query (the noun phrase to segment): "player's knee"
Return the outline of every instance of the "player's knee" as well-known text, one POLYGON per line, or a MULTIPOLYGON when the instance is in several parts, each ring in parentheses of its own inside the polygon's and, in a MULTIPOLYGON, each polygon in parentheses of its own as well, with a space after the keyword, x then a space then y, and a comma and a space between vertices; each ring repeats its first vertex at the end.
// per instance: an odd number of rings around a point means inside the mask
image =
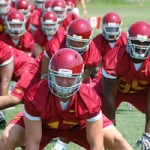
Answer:
POLYGON ((114 138, 114 142, 116 146, 117 144, 118 149, 119 147, 122 148, 122 150, 132 150, 132 148, 131 147, 123 137, 122 134, 117 134, 114 138))
POLYGON ((14 146, 16 141, 15 137, 10 134, 9 132, 5 131, 4 131, 1 137, 0 142, 0 147, 3 146, 3 148, 6 147, 10 146, 8 147, 13 147, 14 146))
POLYGON ((124 143, 124 139, 122 135, 120 134, 116 134, 114 138, 114 142, 119 144, 119 145, 124 143))
POLYGON ((0 150, 1 150, 6 147, 8 142, 7 143, 8 139, 8 134, 4 133, 3 133, 0 140, 0 150))

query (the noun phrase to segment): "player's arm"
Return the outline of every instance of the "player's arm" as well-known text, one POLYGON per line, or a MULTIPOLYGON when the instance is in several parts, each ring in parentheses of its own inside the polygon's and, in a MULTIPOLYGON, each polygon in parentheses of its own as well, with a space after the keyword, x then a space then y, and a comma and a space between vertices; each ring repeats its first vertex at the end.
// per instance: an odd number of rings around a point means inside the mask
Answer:
POLYGON ((148 88, 147 101, 147 107, 146 118, 146 122, 145 131, 146 133, 150 133, 150 87, 148 88))
POLYGON ((41 78, 42 80, 45 76, 46 77, 48 70, 49 63, 50 59, 48 56, 44 56, 47 54, 45 52, 44 55, 42 59, 42 67, 41 71, 42 69, 41 74, 41 78))
POLYGON ((136 143, 134 147, 136 148, 140 146, 141 146, 141 149, 144 150, 148 149, 146 150, 150 149, 150 86, 148 89, 147 99, 147 103, 146 108, 147 106, 146 111, 146 118, 145 131, 141 136, 136 143))
POLYGON ((99 114, 95 117, 88 119, 87 118, 86 125, 86 133, 87 139, 90 145, 90 149, 93 150, 103 150, 104 146, 103 145, 103 132, 102 128, 103 124, 102 117, 102 113, 99 114))
POLYGON ((85 82, 88 77, 90 77, 90 76, 95 69, 95 67, 86 67, 85 66, 84 71, 82 79, 82 82, 85 82))
POLYGON ((106 72, 103 68, 102 75, 102 82, 104 97, 104 105, 106 113, 106 116, 115 123, 115 110, 116 110, 115 106, 115 102, 116 96, 118 89, 118 81, 117 77, 114 77, 106 73, 106 72))
POLYGON ((7 95, 8 94, 10 82, 13 74, 14 69, 14 65, 12 60, 11 62, 6 65, 4 65, 0 66, 0 95, 7 95))
POLYGON ((24 118, 25 126, 25 146, 26 144, 25 150, 38 150, 39 148, 40 143, 42 135, 42 121, 40 120, 33 120, 27 119, 31 117, 32 119, 32 116, 28 116, 28 118, 25 114, 24 118))
POLYGON ((0 96, 0 110, 3 109, 7 108, 12 107, 22 102, 21 101, 21 100, 14 96, 10 94, 4 96, 0 96))
POLYGON ((85 0, 81 0, 81 5, 84 17, 86 17, 87 19, 88 15, 86 7, 85 0))
POLYGON ((34 46, 34 50, 33 51, 36 58, 42 51, 42 47, 37 43, 35 43, 34 46))

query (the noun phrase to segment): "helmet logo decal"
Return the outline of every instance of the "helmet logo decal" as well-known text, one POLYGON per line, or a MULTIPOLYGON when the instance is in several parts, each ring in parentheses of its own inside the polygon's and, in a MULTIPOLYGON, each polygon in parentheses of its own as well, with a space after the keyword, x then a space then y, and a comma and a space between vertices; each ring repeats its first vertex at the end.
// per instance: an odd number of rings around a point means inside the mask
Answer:
POLYGON ((63 77, 71 77, 72 75, 72 70, 66 69, 59 69, 58 72, 58 74, 62 76, 63 77))
POLYGON ((137 35, 137 40, 138 40, 142 42, 147 41, 148 37, 147 39, 147 35, 143 36, 141 35, 137 35))
POLYGON ((81 38, 82 40, 82 36, 78 36, 74 34, 72 37, 80 40, 81 38))

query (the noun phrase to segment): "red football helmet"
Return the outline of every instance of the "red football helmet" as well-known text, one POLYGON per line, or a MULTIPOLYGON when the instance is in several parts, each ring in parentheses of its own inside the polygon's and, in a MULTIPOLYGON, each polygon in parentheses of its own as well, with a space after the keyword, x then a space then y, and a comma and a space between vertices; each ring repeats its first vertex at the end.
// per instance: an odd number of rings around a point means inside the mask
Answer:
POLYGON ((53 11, 57 14, 58 18, 59 23, 60 22, 64 20, 66 16, 67 8, 66 4, 64 0, 54 0, 51 6, 52 10, 53 11))
POLYGON ((23 35, 26 30, 26 20, 23 14, 20 12, 16 10, 12 11, 7 15, 5 19, 6 25, 7 29, 6 27, 6 32, 11 36, 19 36, 23 35))
POLYGON ((77 51, 82 55, 86 50, 88 50, 91 39, 92 33, 92 27, 91 27, 89 22, 88 21, 84 19, 78 18, 71 22, 69 26, 68 25, 67 34, 66 43, 66 47, 71 48, 77 51), (75 44, 76 43, 80 43, 80 45, 83 45, 81 46, 77 46, 73 44, 73 45, 71 44, 73 40, 75 44))
POLYGON ((17 1, 16 2, 16 8, 19 12, 23 13, 26 19, 27 19, 30 14, 30 10, 29 1, 27 0, 19 0, 17 1))
POLYGON ((10 9, 11 5, 11 0, 0 0, 0 14, 3 15, 4 13, 4 15, 8 13, 10 9))
POLYGON ((150 27, 149 23, 148 23, 144 21, 138 21, 134 23, 129 27, 128 34, 127 40, 128 38, 127 47, 127 51, 130 55, 132 57, 138 59, 145 59, 149 56, 150 52, 150 27))
POLYGON ((41 19, 42 27, 43 32, 47 35, 49 36, 50 35, 54 35, 56 32, 58 28, 58 22, 56 13, 52 11, 51 11, 44 13, 44 14, 41 19))
POLYGON ((119 37, 121 34, 121 30, 122 20, 119 15, 113 12, 110 12, 108 13, 103 17, 102 22, 102 34, 106 40, 111 41, 116 41, 119 37))
POLYGON ((46 0, 43 6, 43 11, 46 12, 51 11, 51 6, 54 0, 46 0))
POLYGON ((67 10, 69 14, 72 14, 73 10, 75 7, 73 2, 71 1, 73 0, 66 0, 67 10))
POLYGON ((64 48, 57 51, 52 57, 50 61, 49 68, 48 78, 48 82, 50 89, 51 92, 55 95, 60 98, 69 98, 79 90, 82 80, 82 76, 84 68, 83 60, 80 54, 77 52, 73 50, 68 48, 64 48), (67 83, 63 83, 63 82, 67 80, 67 83), (59 79, 59 83, 58 81, 59 79), (61 81, 61 85, 60 83, 61 81))

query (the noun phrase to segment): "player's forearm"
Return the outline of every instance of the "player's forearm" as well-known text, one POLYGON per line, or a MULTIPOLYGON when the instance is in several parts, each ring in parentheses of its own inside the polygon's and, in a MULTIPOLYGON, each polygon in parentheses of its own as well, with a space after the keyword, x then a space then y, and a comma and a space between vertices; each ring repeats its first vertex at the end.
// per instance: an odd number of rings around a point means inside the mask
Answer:
POLYGON ((25 149, 26 150, 39 150, 39 144, 32 143, 30 144, 26 144, 25 149))
POLYGON ((86 10, 86 6, 84 0, 81 0, 81 5, 83 10, 86 10))
POLYGON ((4 96, 0 96, 0 110, 3 109, 11 107, 16 105, 20 103, 21 101, 17 98, 13 96, 11 94, 4 96))
POLYGON ((147 100, 146 113, 146 118, 145 131, 146 133, 150 133, 150 86, 148 89, 147 100))
POLYGON ((150 133, 150 105, 147 106, 146 120, 145 131, 146 133, 150 133))
POLYGON ((115 104, 115 100, 110 98, 105 98, 104 101, 104 107, 106 114, 107 117, 115 123, 115 110, 116 112, 115 104))
POLYGON ((90 150, 104 150, 104 146, 98 147, 100 146, 93 146, 95 147, 91 147, 90 150))
POLYGON ((0 84, 0 96, 7 95, 9 91, 9 88, 10 82, 4 82, 6 83, 2 82, 0 84))

